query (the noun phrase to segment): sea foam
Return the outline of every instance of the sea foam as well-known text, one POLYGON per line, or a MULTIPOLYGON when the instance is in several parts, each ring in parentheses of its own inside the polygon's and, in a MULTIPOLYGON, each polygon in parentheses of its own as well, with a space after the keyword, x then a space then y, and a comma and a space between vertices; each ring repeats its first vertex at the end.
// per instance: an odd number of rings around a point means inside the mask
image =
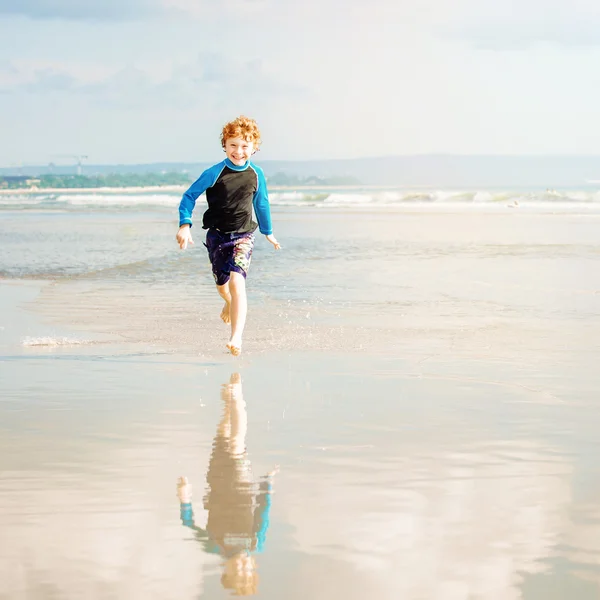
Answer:
POLYGON ((54 347, 65 346, 84 345, 92 343, 90 340, 79 339, 75 338, 59 337, 41 336, 39 337, 27 337, 22 340, 22 345, 28 347, 54 347))
MULTIPOLYGON (((475 189, 471 190, 390 188, 386 189, 365 187, 353 189, 297 189, 283 190, 275 188, 269 191, 270 205, 278 207, 343 209, 348 208, 367 208, 377 210, 425 205, 449 207, 454 205, 458 207, 526 206, 542 208, 546 207, 566 209, 587 207, 592 210, 600 209, 600 192, 594 189, 554 190, 497 190, 475 189)), ((81 190, 76 193, 39 193, 28 195, 18 193, 0 196, 0 210, 12 210, 77 211, 91 209, 106 209, 124 211, 137 211, 155 208, 176 210, 182 195, 172 191, 160 193, 143 193, 124 190, 120 192, 106 193, 81 190)), ((198 207, 205 205, 205 197, 198 198, 198 207)))

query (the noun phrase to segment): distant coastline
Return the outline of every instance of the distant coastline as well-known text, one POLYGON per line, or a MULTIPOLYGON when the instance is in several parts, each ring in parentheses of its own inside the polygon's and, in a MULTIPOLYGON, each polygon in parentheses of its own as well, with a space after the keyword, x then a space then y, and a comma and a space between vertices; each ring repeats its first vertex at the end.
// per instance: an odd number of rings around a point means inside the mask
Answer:
POLYGON ((94 188, 84 187, 60 188, 39 188, 35 187, 27 188, 11 188, 0 189, 0 195, 20 195, 47 194, 98 193, 107 194, 130 193, 165 192, 182 192, 190 186, 176 185, 167 185, 163 186, 142 186, 120 187, 98 187, 94 188))
MULTIPOLYGON (((536 188, 540 190, 566 188, 579 189, 599 186, 600 175, 600 155, 488 155, 418 154, 399 156, 371 156, 341 159, 279 160, 260 159, 258 163, 263 170, 270 189, 277 185, 295 187, 301 184, 322 187, 324 183, 336 186, 365 184, 407 188, 470 189, 525 189, 536 188)), ((81 168, 78 164, 43 164, 14 167, 0 167, 0 180, 7 177, 37 178, 49 183, 37 187, 62 188, 80 187, 79 182, 67 183, 66 179, 75 177, 105 179, 88 187, 111 187, 117 183, 121 187, 144 186, 184 185, 213 164, 213 160, 192 162, 169 162, 118 164, 85 163, 81 168), (48 179, 62 179, 64 183, 53 185, 48 179)))
MULTIPOLYGON (((193 182, 187 173, 173 172, 169 173, 115 173, 103 175, 63 174, 43 174, 34 177, 26 175, 10 176, 0 176, 0 190, 26 190, 30 193, 71 193, 83 190, 93 193, 113 194, 125 191, 126 193, 179 192, 188 188, 193 182)), ((300 186, 304 188, 313 189, 325 186, 360 186, 362 182, 353 177, 300 177, 283 173, 277 173, 271 177, 267 177, 267 184, 270 189, 279 186, 290 189, 300 186)))

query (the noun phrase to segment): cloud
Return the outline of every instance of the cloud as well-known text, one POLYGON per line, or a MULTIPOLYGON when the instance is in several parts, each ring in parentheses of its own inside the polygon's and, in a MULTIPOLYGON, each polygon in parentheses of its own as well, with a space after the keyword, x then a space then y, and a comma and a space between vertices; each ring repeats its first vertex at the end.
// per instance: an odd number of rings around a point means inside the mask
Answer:
POLYGON ((5 93, 36 92, 34 93, 76 91, 86 85, 103 80, 110 74, 111 70, 101 65, 86 63, 63 63, 56 61, 22 61, 7 61, 0 63, 0 92, 5 93))
POLYGON ((45 69, 38 72, 34 81, 24 84, 23 87, 27 92, 37 92, 58 91, 60 92, 69 91, 75 88, 77 84, 77 80, 68 73, 57 71, 50 69, 45 69))
POLYGON ((107 21, 142 20, 152 18, 167 18, 201 20, 208 18, 215 21, 238 21, 261 16, 261 23, 252 24, 260 28, 267 20, 269 25, 293 22, 298 32, 307 27, 317 29, 323 25, 352 30, 370 24, 378 28, 391 22, 400 27, 413 28, 425 32, 437 32, 446 37, 459 38, 481 48, 500 49, 521 49, 540 42, 568 45, 600 45, 600 3, 596 0, 506 0, 455 0, 451 4, 446 0, 422 0, 418 2, 374 0, 367 11, 364 0, 348 0, 340 12, 340 0, 322 0, 318 2, 293 2, 289 0, 159 0, 106 0, 91 2, 76 0, 0 0, 0 14, 20 15, 35 19, 49 19, 107 21))
POLYGON ((85 87, 82 91, 93 94, 99 99, 124 106, 146 107, 151 108, 157 106, 165 107, 192 108, 198 105, 199 99, 205 104, 220 108, 230 103, 237 104, 241 101, 250 102, 260 99, 268 101, 287 96, 306 93, 306 89, 288 82, 278 74, 270 71, 267 65, 260 58, 234 59, 221 54, 207 53, 199 56, 196 61, 188 63, 174 63, 167 74, 158 78, 154 77, 152 69, 125 68, 104 81, 85 87))
POLYGON ((206 102, 219 106, 229 102, 263 100, 307 93, 306 89, 289 82, 267 66, 261 58, 236 59, 217 53, 206 53, 187 63, 164 63, 157 69, 151 64, 140 66, 130 65, 116 69, 82 63, 25 62, 0 64, 0 92, 18 94, 67 93, 71 96, 88 96, 96 103, 106 106, 115 106, 138 109, 160 107, 174 107, 183 108, 197 106, 199 96, 206 102))
POLYGON ((11 89, 19 80, 19 71, 11 62, 7 61, 0 61, 0 93, 5 93, 11 89))
POLYGON ((99 2, 82 2, 78 0, 3 0, 0 4, 0 13, 26 16, 37 19, 62 19, 85 20, 115 20, 136 18, 154 14, 160 11, 162 4, 162 0, 103 0, 99 2))
POLYGON ((452 37, 464 40, 479 48, 498 50, 516 50, 525 49, 535 44, 546 43, 567 46, 577 46, 600 45, 600 4, 595 0, 571 0, 568 4, 562 0, 507 0, 500 2, 489 0, 458 0, 457 12, 439 27, 452 37))
POLYGON ((88 2, 83 2, 79 0, 1 0, 0 5, 0 14, 21 15, 36 19, 99 20, 127 20, 168 15, 191 17, 202 17, 215 12, 244 15, 263 11, 273 0, 221 0, 216 8, 215 3, 204 0, 107 0, 88 2))
POLYGON ((600 46, 600 24, 574 28, 562 24, 556 27, 541 26, 537 27, 532 27, 526 24, 519 25, 509 24, 500 24, 496 23, 462 31, 460 37, 468 41, 477 48, 485 50, 495 50, 499 51, 514 50, 525 50, 537 44, 550 44, 562 46, 600 46))
MULTIPOLYGON (((218 4, 217 13, 226 13, 244 17, 249 15, 261 13, 272 7, 275 2, 272 0, 221 0, 218 4)), ((210 13, 215 13, 215 4, 204 2, 201 0, 161 0, 162 9, 166 12, 182 14, 186 16, 197 17, 203 17, 210 13)))

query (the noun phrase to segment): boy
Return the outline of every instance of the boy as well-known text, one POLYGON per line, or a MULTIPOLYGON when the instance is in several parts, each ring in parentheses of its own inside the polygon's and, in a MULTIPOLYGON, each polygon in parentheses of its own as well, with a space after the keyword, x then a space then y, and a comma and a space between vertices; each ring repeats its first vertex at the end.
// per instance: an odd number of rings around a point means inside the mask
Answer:
POLYGON ((180 226, 176 238, 181 249, 186 249, 189 243, 193 244, 191 233, 192 222, 191 217, 197 198, 205 191, 208 207, 203 216, 203 228, 207 229, 206 244, 218 293, 226 301, 221 313, 221 320, 231 324, 231 335, 227 348, 235 357, 241 353, 242 337, 247 311, 245 280, 250 263, 254 242, 254 232, 258 225, 252 220, 253 207, 257 218, 259 230, 277 251, 281 247, 272 233, 270 209, 265 178, 262 170, 250 161, 252 154, 258 150, 261 142, 260 133, 256 122, 252 119, 241 116, 222 127, 221 142, 227 159, 204 171, 184 194, 179 206, 180 226))

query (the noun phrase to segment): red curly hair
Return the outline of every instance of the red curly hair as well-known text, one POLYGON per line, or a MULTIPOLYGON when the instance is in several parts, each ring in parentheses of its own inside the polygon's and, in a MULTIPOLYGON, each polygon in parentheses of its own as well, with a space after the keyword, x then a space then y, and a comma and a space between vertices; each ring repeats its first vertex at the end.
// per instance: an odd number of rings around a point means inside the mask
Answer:
POLYGON ((258 126, 255 120, 242 115, 238 117, 234 120, 228 123, 223 127, 221 135, 221 143, 224 149, 225 148, 226 140, 230 138, 240 137, 248 142, 252 142, 254 146, 255 151, 258 151, 262 140, 258 126))

